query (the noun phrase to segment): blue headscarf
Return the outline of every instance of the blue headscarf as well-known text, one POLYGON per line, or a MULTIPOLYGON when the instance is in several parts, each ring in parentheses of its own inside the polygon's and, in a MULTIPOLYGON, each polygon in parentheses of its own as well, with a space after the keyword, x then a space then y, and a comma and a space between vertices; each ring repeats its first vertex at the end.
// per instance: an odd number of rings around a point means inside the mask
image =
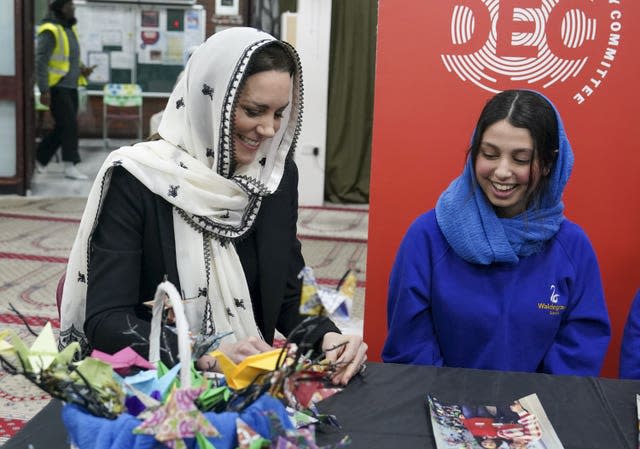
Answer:
POLYGON ((556 234, 564 218, 561 197, 573 167, 574 157, 559 114, 554 105, 543 95, 535 92, 550 103, 556 114, 559 137, 559 151, 548 177, 548 186, 541 194, 540 201, 515 217, 509 218, 499 218, 476 180, 471 154, 467 159, 463 172, 441 195, 436 205, 436 220, 446 239, 456 253, 468 262, 486 265, 496 262, 517 263, 520 257, 525 257, 540 251, 544 243, 556 234))

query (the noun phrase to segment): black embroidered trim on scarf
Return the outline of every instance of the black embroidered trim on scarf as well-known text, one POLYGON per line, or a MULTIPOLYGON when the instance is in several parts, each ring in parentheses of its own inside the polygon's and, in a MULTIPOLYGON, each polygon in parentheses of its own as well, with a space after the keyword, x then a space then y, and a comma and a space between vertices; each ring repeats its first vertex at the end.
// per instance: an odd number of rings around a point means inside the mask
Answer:
POLYGON ((207 287, 205 289, 206 298, 205 309, 200 331, 203 335, 208 336, 215 334, 216 330, 215 324, 213 318, 212 308, 209 295, 211 291, 210 284, 210 275, 212 267, 213 259, 211 251, 211 235, 207 233, 203 233, 202 237, 203 239, 203 251, 205 266, 207 287))
MULTIPOLYGON (((80 345, 80 352, 78 360, 88 356, 92 349, 85 334, 82 329, 77 329, 73 324, 68 329, 60 329, 58 344, 59 350, 63 349, 76 340, 80 345)), ((122 165, 122 160, 116 160, 105 172, 100 183, 100 191, 96 214, 93 220, 94 228, 100 214, 106 195, 105 186, 110 184, 106 181, 111 179, 113 167, 122 165)), ((89 234, 86 246, 86 258, 87 264, 85 268, 85 273, 89 273, 90 250, 91 246, 90 243, 93 233, 93 231, 89 234)), ((88 274, 86 277, 83 273, 79 272, 77 282, 87 283, 88 279, 88 274)))
POLYGON ((293 156, 295 149, 301 130, 303 117, 304 95, 304 87, 302 75, 302 64, 299 55, 293 46, 284 41, 279 41, 289 52, 289 53, 295 62, 296 68, 296 74, 294 80, 294 95, 295 93, 296 82, 298 86, 298 92, 292 100, 293 103, 291 116, 295 116, 298 118, 290 146, 289 156, 293 156), (295 106, 295 115, 294 113, 293 106, 295 106))
POLYGON ((268 187, 255 178, 244 175, 239 175, 232 178, 234 182, 238 185, 246 192, 250 195, 265 196, 270 194, 268 187))
POLYGON ((266 43, 271 42, 271 39, 265 39, 255 43, 246 49, 243 55, 239 60, 235 67, 234 74, 230 82, 222 103, 223 106, 220 127, 219 139, 220 157, 218 161, 217 173, 226 178, 230 178, 235 169, 235 156, 231 136, 231 131, 235 118, 235 110, 238 99, 238 93, 240 89, 243 76, 247 65, 254 51, 266 43))
POLYGON ((262 199, 259 195, 249 196, 248 204, 240 221, 240 225, 236 227, 225 223, 220 222, 211 218, 187 213, 182 209, 174 206, 177 212, 191 228, 202 234, 209 233, 214 238, 222 243, 235 240, 250 230, 254 223, 261 204, 262 199))
POLYGON ((61 351, 72 343, 74 342, 78 342, 80 346, 80 352, 75 355, 74 360, 81 360, 90 355, 92 348, 83 332, 79 331, 71 324, 71 327, 64 330, 60 330, 58 342, 58 350, 61 351))

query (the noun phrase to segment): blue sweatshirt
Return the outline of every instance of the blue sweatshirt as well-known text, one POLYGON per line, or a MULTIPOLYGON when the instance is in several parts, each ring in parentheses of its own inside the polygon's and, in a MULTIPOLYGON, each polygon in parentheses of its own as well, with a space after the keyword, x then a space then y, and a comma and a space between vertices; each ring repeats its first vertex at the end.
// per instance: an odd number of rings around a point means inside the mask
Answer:
POLYGON ((640 290, 639 288, 633 301, 628 315, 623 334, 620 358, 619 377, 625 379, 640 379, 640 290))
POLYGON ((588 238, 579 226, 565 219, 556 235, 546 242, 541 251, 512 263, 474 264, 461 259, 451 248, 437 224, 435 210, 419 217, 408 230, 397 255, 390 279, 388 302, 388 333, 381 357, 385 362, 576 375, 598 375, 610 338, 610 327, 597 260, 588 238))

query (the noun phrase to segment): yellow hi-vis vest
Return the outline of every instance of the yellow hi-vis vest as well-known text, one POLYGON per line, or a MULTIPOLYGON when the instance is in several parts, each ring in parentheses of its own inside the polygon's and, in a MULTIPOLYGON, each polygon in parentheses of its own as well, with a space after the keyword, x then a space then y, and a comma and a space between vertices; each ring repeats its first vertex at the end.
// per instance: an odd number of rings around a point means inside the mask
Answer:
MULTIPOLYGON (((64 29, 61 25, 47 22, 39 26, 37 30, 38 35, 45 31, 50 31, 55 37, 56 44, 54 50, 48 63, 48 83, 50 87, 56 85, 68 72, 70 68, 70 64, 69 60, 70 52, 68 38, 64 29)), ((85 86, 88 84, 86 79, 81 73, 78 79, 78 85, 85 86)), ((75 24, 72 29, 79 44, 79 39, 75 24)))

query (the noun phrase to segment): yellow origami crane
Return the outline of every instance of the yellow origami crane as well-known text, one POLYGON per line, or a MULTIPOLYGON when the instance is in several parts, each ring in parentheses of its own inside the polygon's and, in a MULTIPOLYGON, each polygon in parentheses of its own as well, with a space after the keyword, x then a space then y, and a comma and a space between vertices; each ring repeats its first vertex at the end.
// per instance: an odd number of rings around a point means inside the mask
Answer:
POLYGON ((246 357, 240 364, 236 364, 222 352, 218 350, 214 351, 209 354, 217 359, 225 376, 228 386, 233 389, 238 390, 243 389, 250 385, 260 374, 272 371, 276 369, 279 358, 283 349, 276 349, 271 351, 266 352, 246 357))

